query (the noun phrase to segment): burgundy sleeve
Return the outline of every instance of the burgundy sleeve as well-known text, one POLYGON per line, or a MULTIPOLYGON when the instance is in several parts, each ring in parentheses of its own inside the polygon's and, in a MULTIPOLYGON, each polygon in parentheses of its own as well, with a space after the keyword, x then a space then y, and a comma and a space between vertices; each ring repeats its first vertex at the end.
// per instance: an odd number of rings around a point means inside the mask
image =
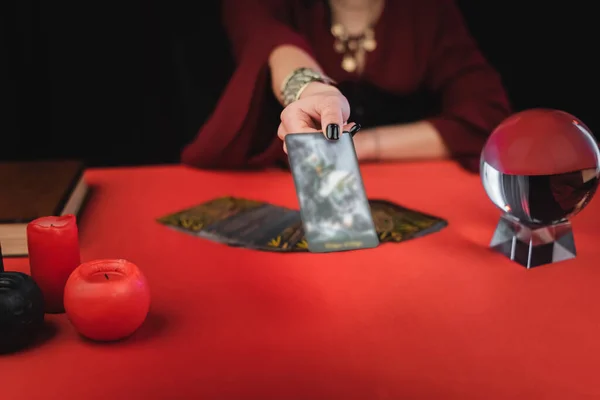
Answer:
POLYGON ((484 144, 491 131, 511 113, 510 105, 498 73, 487 63, 467 29, 459 9, 452 0, 440 0, 432 2, 436 5, 435 32, 428 62, 427 84, 430 89, 440 94, 442 102, 442 114, 429 120, 437 129, 453 157, 460 160, 465 167, 472 170, 478 170, 479 157, 484 144))
POLYGON ((306 40, 291 27, 289 2, 285 0, 222 0, 222 10, 223 22, 228 34, 236 62, 236 68, 208 121, 202 126, 193 141, 183 149, 181 159, 183 164, 206 169, 258 168, 272 165, 285 159, 281 142, 277 136, 278 117, 281 107, 272 92, 268 64, 269 55, 275 47, 285 44, 294 45, 311 54, 313 54, 306 40))

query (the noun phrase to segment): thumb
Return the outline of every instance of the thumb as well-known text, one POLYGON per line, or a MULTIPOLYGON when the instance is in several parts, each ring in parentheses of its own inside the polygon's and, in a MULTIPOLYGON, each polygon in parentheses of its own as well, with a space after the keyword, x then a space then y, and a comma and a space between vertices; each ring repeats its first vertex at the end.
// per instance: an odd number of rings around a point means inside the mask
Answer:
POLYGON ((344 125, 344 119, 342 105, 337 101, 328 101, 320 111, 322 130, 328 140, 338 140, 342 132, 342 128, 344 125))

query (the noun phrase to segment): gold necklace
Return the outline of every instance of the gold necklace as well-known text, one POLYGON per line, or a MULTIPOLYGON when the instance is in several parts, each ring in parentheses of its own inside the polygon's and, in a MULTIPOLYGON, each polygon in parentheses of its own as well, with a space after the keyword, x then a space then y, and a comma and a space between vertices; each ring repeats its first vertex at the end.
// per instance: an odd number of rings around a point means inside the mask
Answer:
POLYGON ((375 50, 377 46, 377 43, 375 39, 374 30, 372 27, 367 28, 364 33, 358 36, 350 36, 345 28, 342 24, 336 23, 331 26, 331 32, 335 39, 334 44, 334 48, 337 53, 343 54, 342 67, 345 71, 352 73, 356 71, 359 65, 359 57, 366 52, 371 52, 375 50))

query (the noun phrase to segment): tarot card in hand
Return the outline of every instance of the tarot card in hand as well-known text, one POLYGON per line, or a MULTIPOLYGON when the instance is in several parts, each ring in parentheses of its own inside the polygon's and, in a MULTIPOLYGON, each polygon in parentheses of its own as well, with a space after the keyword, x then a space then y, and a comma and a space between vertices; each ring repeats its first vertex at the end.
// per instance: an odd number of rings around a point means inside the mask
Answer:
POLYGON ((320 133, 302 133, 287 135, 285 140, 307 242, 309 251, 314 252, 329 252, 378 247, 379 242, 364 188, 351 135, 343 133, 338 141, 329 141, 320 133))
POLYGON ((447 221, 435 216, 430 215, 406 208, 394 203, 385 200, 377 199, 369 200, 373 221, 374 221, 380 242, 401 242, 436 232, 447 226, 447 221))

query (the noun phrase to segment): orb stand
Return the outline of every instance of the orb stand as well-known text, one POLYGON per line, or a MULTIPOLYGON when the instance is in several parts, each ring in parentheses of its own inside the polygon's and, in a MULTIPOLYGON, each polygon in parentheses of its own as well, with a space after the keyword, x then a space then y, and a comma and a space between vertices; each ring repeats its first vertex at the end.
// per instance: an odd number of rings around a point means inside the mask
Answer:
POLYGON ((525 225, 505 213, 500 219, 490 244, 491 248, 528 269, 571 259, 576 257, 576 249, 571 224, 568 220, 552 225, 525 225))

